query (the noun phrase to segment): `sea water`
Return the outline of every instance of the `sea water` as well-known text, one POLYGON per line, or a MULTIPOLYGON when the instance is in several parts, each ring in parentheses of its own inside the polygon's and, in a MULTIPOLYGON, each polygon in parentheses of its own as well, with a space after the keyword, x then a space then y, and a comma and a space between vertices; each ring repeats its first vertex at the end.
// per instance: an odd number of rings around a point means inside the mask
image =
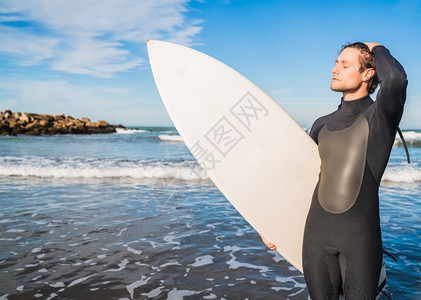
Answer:
MULTIPOLYGON (((174 128, 143 128, 119 131, 116 135, 72 135, 0 137, 0 299, 309 299, 303 275, 276 253, 265 247, 259 236, 236 211, 213 184, 195 161, 174 128)), ((385 256, 388 277, 387 292, 395 299, 421 299, 421 216, 421 132, 409 131, 404 133, 408 140, 412 162, 408 166, 403 148, 397 140, 380 189, 381 222, 385 248, 396 257, 397 262, 385 256)))

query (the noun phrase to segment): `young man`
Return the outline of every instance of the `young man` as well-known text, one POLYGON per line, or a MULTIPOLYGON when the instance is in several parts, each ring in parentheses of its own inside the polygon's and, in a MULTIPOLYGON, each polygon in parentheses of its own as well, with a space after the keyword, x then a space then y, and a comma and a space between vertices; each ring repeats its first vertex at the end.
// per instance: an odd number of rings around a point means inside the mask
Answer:
MULTIPOLYGON (((336 111, 315 121, 309 134, 318 145, 321 162, 321 172, 313 197, 305 228, 303 248, 303 266, 305 278, 311 298, 315 300, 338 299, 340 293, 344 294, 346 300, 375 299, 382 261, 382 244, 380 228, 378 188, 392 148, 405 101, 407 81, 405 71, 384 46, 376 43, 352 43, 344 46, 335 63, 331 85, 331 89, 342 93, 341 103, 336 111), (375 102, 368 96, 374 92, 379 82, 382 84, 375 102)), ((274 251, 275 246, 266 241, 265 243, 274 251)))

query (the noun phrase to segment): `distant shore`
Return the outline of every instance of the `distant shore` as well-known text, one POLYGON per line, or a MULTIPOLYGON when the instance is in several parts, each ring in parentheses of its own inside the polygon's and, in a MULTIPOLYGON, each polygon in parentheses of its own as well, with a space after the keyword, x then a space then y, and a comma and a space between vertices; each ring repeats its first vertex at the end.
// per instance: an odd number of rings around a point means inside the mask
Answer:
POLYGON ((94 123, 88 118, 77 119, 64 114, 56 115, 39 114, 22 112, 13 112, 9 110, 0 111, 0 135, 43 135, 66 134, 102 134, 115 133, 117 128, 127 129, 121 125, 113 125, 103 120, 99 120, 94 123))

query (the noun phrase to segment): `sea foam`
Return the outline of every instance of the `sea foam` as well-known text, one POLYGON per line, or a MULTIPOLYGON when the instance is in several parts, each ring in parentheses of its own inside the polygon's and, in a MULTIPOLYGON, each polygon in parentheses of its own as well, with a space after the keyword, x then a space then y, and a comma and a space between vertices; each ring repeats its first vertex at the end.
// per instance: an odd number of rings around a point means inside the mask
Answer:
POLYGON ((128 129, 120 128, 116 128, 116 133, 114 134, 129 134, 142 133, 147 132, 147 130, 135 129, 128 129))
POLYGON ((382 179, 383 181, 394 182, 405 183, 409 183, 420 182, 421 180, 421 169, 420 167, 408 165, 409 166, 400 166, 388 167, 385 172, 382 179))
POLYGON ((179 135, 159 135, 159 139, 163 141, 179 142, 183 142, 183 140, 181 136, 179 135))

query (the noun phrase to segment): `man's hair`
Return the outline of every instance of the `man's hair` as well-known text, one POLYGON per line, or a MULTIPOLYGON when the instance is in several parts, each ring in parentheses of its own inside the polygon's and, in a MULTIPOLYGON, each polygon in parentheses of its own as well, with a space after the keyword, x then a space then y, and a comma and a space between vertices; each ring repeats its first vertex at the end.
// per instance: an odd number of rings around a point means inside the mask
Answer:
MULTIPOLYGON (((372 68, 376 71, 376 65, 374 54, 370 51, 369 47, 365 44, 360 42, 356 42, 354 43, 350 43, 343 45, 340 52, 347 48, 352 48, 356 49, 360 51, 360 67, 359 71, 362 72, 368 68, 372 68)), ((367 89, 369 94, 373 94, 376 89, 379 83, 379 80, 376 72, 375 73, 370 79, 368 82, 368 86, 367 89)))

